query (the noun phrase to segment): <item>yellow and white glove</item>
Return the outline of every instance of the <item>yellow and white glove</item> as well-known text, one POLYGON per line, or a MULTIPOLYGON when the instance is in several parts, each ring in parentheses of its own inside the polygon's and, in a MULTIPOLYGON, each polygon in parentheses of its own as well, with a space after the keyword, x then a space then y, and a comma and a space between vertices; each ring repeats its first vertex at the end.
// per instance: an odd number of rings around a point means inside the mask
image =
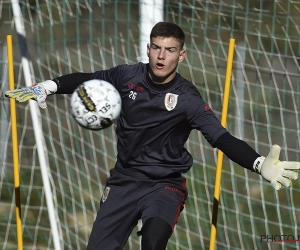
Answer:
POLYGON ((294 171, 289 170, 296 170, 300 169, 300 162, 290 161, 280 161, 279 158, 281 148, 277 145, 272 145, 270 152, 267 157, 258 157, 255 161, 253 165, 253 169, 258 173, 265 179, 271 183, 275 190, 279 190, 281 188, 281 184, 287 187, 289 187, 291 183, 291 180, 296 180, 298 177, 298 173, 294 171))
POLYGON ((54 94, 57 90, 57 86, 55 82, 51 80, 47 80, 43 82, 35 84, 29 87, 25 87, 20 89, 9 90, 5 92, 5 96, 10 98, 14 98, 19 102, 24 102, 30 99, 36 100, 37 101, 39 106, 44 109, 47 108, 46 99, 47 95, 54 94))

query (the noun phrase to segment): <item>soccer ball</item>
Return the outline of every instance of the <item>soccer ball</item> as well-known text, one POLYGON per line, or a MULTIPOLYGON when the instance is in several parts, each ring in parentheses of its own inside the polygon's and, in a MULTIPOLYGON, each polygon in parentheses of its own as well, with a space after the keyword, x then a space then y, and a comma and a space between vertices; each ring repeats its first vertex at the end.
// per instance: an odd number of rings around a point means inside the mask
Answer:
POLYGON ((94 79, 85 82, 80 85, 73 93, 71 97, 70 105, 71 109, 71 115, 79 125, 85 128, 92 130, 99 130, 104 129, 110 126, 115 122, 116 122, 120 114, 121 108, 121 98, 118 91, 116 89, 112 84, 108 82, 103 80, 94 79))

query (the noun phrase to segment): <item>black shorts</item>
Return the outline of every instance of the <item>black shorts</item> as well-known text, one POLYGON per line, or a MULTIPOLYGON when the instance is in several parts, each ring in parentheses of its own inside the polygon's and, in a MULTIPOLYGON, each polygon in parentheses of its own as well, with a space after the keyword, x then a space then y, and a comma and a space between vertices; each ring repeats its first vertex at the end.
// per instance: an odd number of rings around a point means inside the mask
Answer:
POLYGON ((122 173, 116 169, 112 169, 102 196, 100 203, 100 207, 95 220, 89 241, 88 249, 93 250, 99 249, 112 250, 123 249, 133 229, 141 218, 143 224, 149 218, 158 217, 166 221, 173 229, 182 210, 187 196, 187 189, 185 183, 185 178, 178 174, 167 178, 157 179, 152 179, 140 174, 131 175, 124 172, 122 173))

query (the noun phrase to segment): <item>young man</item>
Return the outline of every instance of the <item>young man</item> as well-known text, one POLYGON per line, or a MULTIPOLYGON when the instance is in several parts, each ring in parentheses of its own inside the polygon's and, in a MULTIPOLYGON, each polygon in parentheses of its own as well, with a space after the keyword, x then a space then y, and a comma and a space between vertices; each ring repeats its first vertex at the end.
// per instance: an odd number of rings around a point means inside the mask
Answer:
POLYGON ((31 98, 37 100, 41 108, 46 108, 46 96, 52 94, 70 94, 83 82, 92 79, 103 79, 114 85, 120 93, 122 100, 122 109, 117 125, 116 131, 118 138, 117 148, 118 152, 115 168, 111 170, 100 204, 100 208, 94 222, 87 249, 111 250, 122 249, 139 219, 144 223, 139 233, 142 237, 141 244, 143 250, 161 250, 165 249, 187 197, 184 174, 191 168, 193 163, 192 157, 184 147, 186 141, 192 129, 200 130, 212 147, 222 150, 226 156, 243 167, 260 174, 278 190, 281 185, 289 186, 291 179, 297 179, 298 173, 285 169, 300 169, 299 162, 279 162, 280 147, 276 145, 272 147, 269 155, 265 158, 260 155, 245 142, 234 137, 222 126, 211 109, 204 101, 194 85, 185 79, 176 72, 178 64, 184 60, 185 54, 184 46, 185 34, 175 23, 159 22, 153 28, 150 35, 150 42, 147 46, 148 64, 139 63, 134 65, 120 65, 113 68, 92 73, 75 73, 66 75, 28 87, 17 90, 7 91, 6 95, 19 101, 25 101, 31 98))

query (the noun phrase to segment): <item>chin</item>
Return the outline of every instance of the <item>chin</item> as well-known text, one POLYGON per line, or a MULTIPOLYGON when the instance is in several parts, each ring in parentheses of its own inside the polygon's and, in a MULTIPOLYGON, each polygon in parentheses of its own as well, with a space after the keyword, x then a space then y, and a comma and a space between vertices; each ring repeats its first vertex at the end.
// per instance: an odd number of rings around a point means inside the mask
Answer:
POLYGON ((171 72, 167 72, 166 70, 162 70, 156 69, 153 71, 155 76, 159 78, 166 78, 171 75, 171 72))
POLYGON ((162 83, 166 82, 166 78, 167 80, 172 74, 172 72, 166 72, 163 70, 159 70, 155 68, 157 67, 151 67, 151 73, 150 73, 152 81, 158 83, 162 83))

